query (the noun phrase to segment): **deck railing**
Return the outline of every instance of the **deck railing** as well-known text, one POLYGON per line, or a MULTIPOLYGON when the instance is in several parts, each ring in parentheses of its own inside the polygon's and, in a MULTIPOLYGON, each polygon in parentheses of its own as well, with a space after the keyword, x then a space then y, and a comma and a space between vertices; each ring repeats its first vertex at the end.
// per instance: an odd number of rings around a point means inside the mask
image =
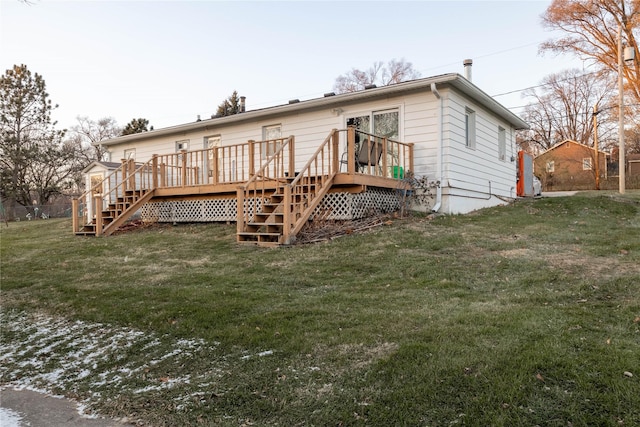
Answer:
POLYGON ((348 174, 360 173, 387 178, 403 179, 407 172, 414 170, 413 143, 405 143, 359 130, 350 126, 346 131, 347 135, 347 146, 342 156, 342 163, 346 163, 348 174))
MULTIPOLYGON (((341 130, 333 130, 304 167, 296 171, 294 136, 263 141, 250 140, 245 143, 154 156, 144 164, 136 163, 131 159, 123 161, 119 168, 112 172, 100 183, 94 185, 72 202, 73 232, 78 232, 102 212, 106 207, 124 197, 126 192, 132 190, 152 191, 158 188, 174 188, 204 185, 235 184, 245 183, 245 188, 252 184, 251 196, 246 190, 238 200, 238 206, 244 206, 251 198, 256 205, 273 190, 275 181, 291 181, 297 174, 300 178, 291 185, 291 197, 295 198, 297 191, 307 191, 303 185, 311 185, 311 177, 318 177, 319 183, 326 177, 339 173, 358 174, 389 178, 402 179, 408 170, 413 170, 413 144, 404 143, 358 130, 351 127, 341 130), (339 153, 340 146, 344 150, 339 153)), ((237 210, 239 223, 246 220, 245 216, 257 206, 237 210)), ((293 231, 297 226, 293 220, 289 224, 293 231)))
POLYGON ((176 153, 156 155, 159 177, 158 188, 166 188, 192 186, 210 184, 230 184, 247 182, 255 172, 256 166, 260 165, 282 145, 287 138, 279 138, 265 141, 248 140, 249 142, 192 151, 183 151, 176 153))

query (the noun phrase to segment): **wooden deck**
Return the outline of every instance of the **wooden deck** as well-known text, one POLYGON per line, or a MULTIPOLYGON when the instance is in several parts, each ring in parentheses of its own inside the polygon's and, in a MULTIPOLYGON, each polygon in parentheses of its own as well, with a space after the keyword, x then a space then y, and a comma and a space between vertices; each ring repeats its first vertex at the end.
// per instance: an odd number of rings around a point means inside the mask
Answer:
POLYGON ((369 187, 396 189, 407 187, 403 176, 413 169, 413 145, 349 129, 333 130, 301 168, 295 159, 295 136, 265 141, 249 141, 243 144, 154 156, 145 164, 136 164, 131 160, 124 160, 119 168, 78 198, 73 201, 73 232, 79 235, 109 235, 122 225, 145 203, 176 198, 236 197, 237 241, 267 246, 292 243, 324 196, 331 192, 341 191, 357 193, 369 187))

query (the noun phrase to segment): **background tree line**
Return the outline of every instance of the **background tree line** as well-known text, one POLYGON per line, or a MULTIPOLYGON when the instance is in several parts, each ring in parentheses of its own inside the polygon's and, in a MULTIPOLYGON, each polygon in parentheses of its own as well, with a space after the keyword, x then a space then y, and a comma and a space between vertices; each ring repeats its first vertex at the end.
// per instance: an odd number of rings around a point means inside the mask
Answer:
POLYGON ((586 66, 583 70, 565 70, 547 76, 538 87, 524 91, 524 97, 529 101, 522 115, 532 129, 520 132, 518 136, 520 146, 534 153, 546 150, 567 139, 587 145, 593 145, 596 131, 600 149, 611 151, 618 146, 618 27, 622 28, 622 44, 632 48, 635 53, 634 59, 625 63, 621 71, 624 75, 625 109, 625 132, 626 148, 629 153, 640 153, 640 56, 637 42, 640 37, 640 0, 554 0, 542 16, 542 24, 552 30, 558 30, 564 35, 559 38, 547 41, 540 46, 541 53, 574 55, 583 60, 586 66))
POLYGON ((44 78, 37 73, 32 73, 25 64, 8 69, 0 79, 0 195, 2 203, 3 216, 12 220, 19 205, 36 215, 35 208, 47 204, 62 196, 77 195, 83 189, 82 170, 94 160, 104 160, 106 151, 98 142, 122 135, 147 131, 148 119, 134 119, 122 129, 113 118, 107 117, 95 121, 84 116, 77 117, 77 124, 70 129, 58 130, 50 115, 58 106, 53 104, 47 92, 44 78))

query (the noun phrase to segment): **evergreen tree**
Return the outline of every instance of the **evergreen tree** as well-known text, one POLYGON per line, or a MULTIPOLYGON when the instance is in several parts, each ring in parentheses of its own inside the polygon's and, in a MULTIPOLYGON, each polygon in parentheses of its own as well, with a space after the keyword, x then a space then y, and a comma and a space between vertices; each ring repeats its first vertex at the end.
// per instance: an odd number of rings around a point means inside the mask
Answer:
POLYGON ((127 135, 145 132, 148 131, 149 120, 142 118, 133 118, 124 128, 122 132, 122 136, 127 135))
POLYGON ((48 95, 43 77, 36 73, 32 74, 26 65, 15 66, 7 71, 0 79, 0 194, 6 203, 7 215, 12 218, 17 204, 27 207, 47 203, 51 197, 61 192, 69 183, 70 160, 74 156, 62 142, 65 131, 54 130, 55 123, 51 122, 51 111, 58 106, 53 105, 48 95))
POLYGON ((240 98, 236 90, 232 94, 218 106, 215 116, 218 117, 233 115, 242 112, 242 108, 240 98))

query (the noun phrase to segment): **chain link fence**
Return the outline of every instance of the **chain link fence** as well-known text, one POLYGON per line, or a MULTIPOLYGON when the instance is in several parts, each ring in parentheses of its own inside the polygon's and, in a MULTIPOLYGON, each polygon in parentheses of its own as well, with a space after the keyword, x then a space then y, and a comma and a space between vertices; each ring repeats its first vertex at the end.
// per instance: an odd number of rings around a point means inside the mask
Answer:
POLYGON ((3 219, 5 218, 11 221, 21 221, 40 220, 52 218, 71 218, 71 202, 67 203, 58 203, 39 205, 27 206, 29 207, 18 205, 13 208, 13 212, 6 212, 6 207, 5 205, 2 213, 3 219))

